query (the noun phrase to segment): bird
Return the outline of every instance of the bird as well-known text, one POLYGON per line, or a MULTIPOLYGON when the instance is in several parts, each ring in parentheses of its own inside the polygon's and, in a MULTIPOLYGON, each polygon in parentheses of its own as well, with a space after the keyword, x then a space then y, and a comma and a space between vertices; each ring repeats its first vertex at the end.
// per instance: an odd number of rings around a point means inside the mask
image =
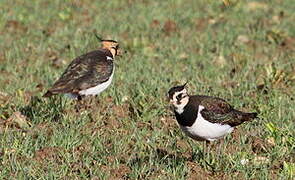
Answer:
POLYGON ((186 84, 173 87, 168 91, 168 97, 173 107, 174 113, 177 121, 180 127, 185 134, 191 138, 197 141, 215 141, 222 138, 233 131, 235 127, 245 122, 250 121, 258 117, 258 113, 254 112, 249 113, 240 111, 235 109, 227 102, 221 98, 203 95, 189 95, 186 86, 187 82, 186 84))
POLYGON ((59 94, 65 94, 72 98, 80 100, 86 96, 94 96, 99 94, 105 90, 109 87, 112 81, 115 69, 114 61, 115 57, 122 55, 122 50, 119 46, 118 42, 114 40, 105 40, 101 38, 95 34, 96 38, 102 43, 102 47, 95 50, 82 55, 76 58, 70 63, 61 76, 53 85, 42 97, 48 97, 59 94))

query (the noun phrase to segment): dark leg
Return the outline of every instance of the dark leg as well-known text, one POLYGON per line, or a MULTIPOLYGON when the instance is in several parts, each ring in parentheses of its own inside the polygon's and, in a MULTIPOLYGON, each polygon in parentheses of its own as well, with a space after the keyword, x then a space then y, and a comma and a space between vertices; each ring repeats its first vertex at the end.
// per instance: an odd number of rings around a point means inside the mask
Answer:
POLYGON ((88 96, 84 98, 85 102, 84 103, 84 108, 87 109, 91 109, 96 106, 96 101, 95 103, 96 96, 88 96))
POLYGON ((96 101, 95 100, 95 104, 99 104, 100 102, 98 98, 97 100, 98 95, 95 95, 94 97, 96 101))
POLYGON ((93 100, 94 98, 95 100, 96 96, 91 96, 90 99, 88 108, 92 108, 91 107, 96 105, 94 104, 93 106, 93 100))
POLYGON ((77 99, 75 106, 75 109, 77 113, 80 111, 82 104, 82 97, 83 96, 79 95, 78 94, 77 99))
POLYGON ((203 155, 204 159, 205 157, 206 155, 206 158, 209 156, 211 148, 209 147, 211 146, 210 141, 204 141, 203 144, 203 152, 204 150, 203 155))
POLYGON ((206 154, 207 158, 210 157, 211 147, 211 145, 210 141, 206 141, 206 146, 208 147, 207 152, 207 156, 206 154))

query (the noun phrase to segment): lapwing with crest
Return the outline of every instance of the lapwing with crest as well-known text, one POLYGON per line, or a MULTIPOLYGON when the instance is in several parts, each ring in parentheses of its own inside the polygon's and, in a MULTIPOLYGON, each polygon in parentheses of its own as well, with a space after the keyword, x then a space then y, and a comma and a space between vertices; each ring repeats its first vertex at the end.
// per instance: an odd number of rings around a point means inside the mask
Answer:
POLYGON ((102 39, 95 34, 96 38, 102 43, 102 47, 96 50, 89 52, 78 57, 73 60, 68 66, 64 72, 61 76, 53 85, 43 96, 48 97, 58 94, 64 94, 68 95, 73 98, 80 100, 86 96, 91 96, 98 95, 109 87, 112 81, 115 69, 114 60, 116 56, 121 55, 123 51, 119 47, 119 42, 112 40, 106 40, 102 39))
POLYGON ((234 109, 231 105, 221 98, 209 96, 201 95, 189 95, 186 86, 187 82, 183 85, 177 86, 171 88, 168 92, 168 97, 173 108, 176 119, 180 127, 185 134, 194 140, 208 142, 217 140, 222 138, 233 131, 235 127, 245 122, 247 122, 257 118, 257 112, 250 113, 244 112, 234 109))

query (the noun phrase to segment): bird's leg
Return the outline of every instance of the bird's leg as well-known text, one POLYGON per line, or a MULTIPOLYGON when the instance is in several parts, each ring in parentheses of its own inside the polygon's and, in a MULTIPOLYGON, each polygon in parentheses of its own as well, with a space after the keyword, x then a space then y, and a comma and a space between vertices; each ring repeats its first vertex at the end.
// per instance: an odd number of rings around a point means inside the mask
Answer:
POLYGON ((93 105, 95 106, 95 101, 97 97, 97 95, 94 95, 90 97, 90 101, 89 102, 90 106, 94 106, 93 105))
POLYGON ((211 147, 210 141, 205 141, 206 153, 206 157, 207 159, 210 155, 211 147))
POLYGON ((215 172, 215 168, 207 161, 207 158, 210 159, 210 148, 211 150, 210 145, 211 147, 210 141, 206 141, 204 142, 203 143, 203 159, 206 165, 207 165, 211 168, 213 173, 215 172))
POLYGON ((207 165, 208 163, 206 160, 208 152, 207 143, 207 141, 203 141, 203 150, 202 154, 203 160, 204 160, 207 165))
POLYGON ((92 96, 86 97, 89 99, 86 99, 85 105, 84 105, 86 110, 87 109, 88 109, 92 107, 93 97, 94 96, 92 96))
POLYGON ((80 110, 81 102, 81 96, 79 99, 79 95, 75 104, 75 109, 77 114, 80 110))
POLYGON ((83 106, 83 99, 81 95, 78 95, 77 98, 76 105, 75 103, 75 108, 77 113, 80 112, 80 111, 83 106))
POLYGON ((95 99, 97 99, 96 103, 99 104, 100 102, 98 98, 97 100, 98 95, 95 95, 95 99))
POLYGON ((78 101, 80 101, 79 105, 81 106, 78 108, 86 110, 92 107, 93 99, 93 97, 91 96, 84 97, 78 96, 78 101))
POLYGON ((217 151, 218 157, 218 159, 220 159, 222 154, 222 151, 221 153, 223 146, 224 148, 224 139, 222 139, 221 138, 220 143, 218 147, 218 151, 217 149, 218 153, 217 151))
POLYGON ((93 104, 93 100, 95 97, 96 96, 92 96, 90 100, 90 103, 89 103, 91 107, 93 104))
POLYGON ((210 153, 210 141, 204 141, 203 144, 203 156, 204 160, 206 157, 207 159, 210 153))
POLYGON ((194 154, 194 150, 192 145, 190 141, 188 139, 187 143, 188 143, 190 147, 192 152, 191 157, 191 161, 193 161, 195 159, 194 154))
POLYGON ((196 153, 195 151, 191 141, 187 141, 187 143, 188 143, 190 147, 192 152, 191 157, 191 161, 200 160, 202 160, 202 158, 205 162, 205 155, 204 155, 206 151, 205 141, 204 143, 203 141, 203 149, 198 149, 198 150, 196 153))
POLYGON ((205 159, 205 154, 207 154, 206 141, 204 141, 203 144, 203 159, 205 159))

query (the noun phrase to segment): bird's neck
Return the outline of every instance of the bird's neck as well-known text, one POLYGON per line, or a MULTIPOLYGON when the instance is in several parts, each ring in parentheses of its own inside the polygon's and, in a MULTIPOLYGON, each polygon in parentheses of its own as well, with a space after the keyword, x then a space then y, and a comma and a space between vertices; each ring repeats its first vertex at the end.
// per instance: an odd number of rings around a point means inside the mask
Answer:
POLYGON ((114 59, 117 53, 115 49, 111 48, 104 48, 106 47, 102 48, 105 49, 109 51, 112 55, 113 60, 114 59))
POLYGON ((200 104, 198 100, 193 96, 189 96, 189 100, 186 105, 182 108, 178 107, 178 111, 176 111, 176 107, 174 110, 176 118, 179 124, 183 126, 188 126, 188 127, 192 126, 195 122, 198 116, 199 106, 200 104), (181 109, 183 109, 182 113, 181 111, 181 109), (181 113, 179 113, 180 111, 181 113))
POLYGON ((178 114, 182 114, 183 113, 186 106, 189 102, 189 96, 187 96, 187 97, 182 99, 180 102, 176 102, 174 105, 174 109, 178 114))
POLYGON ((193 105, 189 104, 184 107, 182 112, 180 113, 176 111, 176 108, 175 111, 176 118, 179 124, 183 126, 189 126, 189 127, 193 125, 198 116, 198 112, 196 108, 193 105))
POLYGON ((102 51, 108 56, 112 58, 113 61, 114 59, 116 55, 116 54, 115 50, 110 48, 103 47, 99 49, 102 51))

